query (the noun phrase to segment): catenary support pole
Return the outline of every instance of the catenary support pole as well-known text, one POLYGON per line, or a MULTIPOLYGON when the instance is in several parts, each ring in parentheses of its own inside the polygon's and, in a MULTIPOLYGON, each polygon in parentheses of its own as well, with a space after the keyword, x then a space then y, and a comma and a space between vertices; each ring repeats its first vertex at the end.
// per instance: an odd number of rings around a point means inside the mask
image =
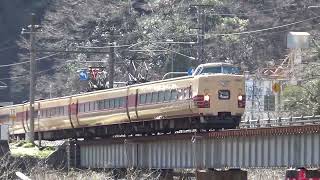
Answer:
POLYGON ((110 50, 109 63, 109 88, 113 88, 114 80, 114 73, 115 69, 114 64, 115 66, 114 52, 114 48, 113 46, 115 45, 114 40, 114 31, 115 30, 111 29, 110 34, 110 43, 112 43, 112 46, 110 46, 110 50))

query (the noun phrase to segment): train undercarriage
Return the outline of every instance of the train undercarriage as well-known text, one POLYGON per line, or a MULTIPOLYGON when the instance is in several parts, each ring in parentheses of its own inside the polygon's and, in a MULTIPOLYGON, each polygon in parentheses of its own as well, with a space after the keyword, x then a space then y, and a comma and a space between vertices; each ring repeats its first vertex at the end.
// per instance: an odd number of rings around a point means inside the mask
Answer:
MULTIPOLYGON (((39 135, 37 131, 35 134, 35 139, 41 138, 43 140, 55 140, 73 138, 75 139, 80 138, 90 139, 99 138, 104 138, 111 137, 117 135, 123 135, 127 136, 132 135, 141 135, 145 136, 156 135, 159 133, 169 133, 173 134, 177 131, 184 130, 195 130, 199 132, 202 131, 225 129, 233 129, 238 127, 241 120, 241 116, 235 116, 227 115, 224 113, 217 116, 201 116, 181 118, 169 119, 163 119, 148 121, 143 121, 127 123, 110 125, 106 125, 68 129, 40 132, 39 135)), ((21 139, 25 139, 25 134, 18 134, 14 137, 18 137, 21 139)))

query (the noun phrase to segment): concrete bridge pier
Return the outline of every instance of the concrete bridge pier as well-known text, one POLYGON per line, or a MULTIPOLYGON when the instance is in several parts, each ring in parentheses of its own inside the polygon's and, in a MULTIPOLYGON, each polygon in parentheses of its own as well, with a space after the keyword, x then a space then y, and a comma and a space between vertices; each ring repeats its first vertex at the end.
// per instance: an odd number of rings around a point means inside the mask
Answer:
POLYGON ((247 171, 244 171, 240 169, 235 169, 223 170, 219 171, 214 169, 210 169, 206 170, 197 170, 196 173, 196 179, 199 180, 220 180, 224 179, 233 180, 247 180, 247 171))
POLYGON ((124 179, 126 177, 127 173, 127 169, 125 168, 116 168, 118 169, 113 169, 112 171, 113 177, 114 175, 115 180, 122 179, 124 179))
POLYGON ((162 169, 160 175, 160 179, 158 180, 173 180, 173 169, 162 169))

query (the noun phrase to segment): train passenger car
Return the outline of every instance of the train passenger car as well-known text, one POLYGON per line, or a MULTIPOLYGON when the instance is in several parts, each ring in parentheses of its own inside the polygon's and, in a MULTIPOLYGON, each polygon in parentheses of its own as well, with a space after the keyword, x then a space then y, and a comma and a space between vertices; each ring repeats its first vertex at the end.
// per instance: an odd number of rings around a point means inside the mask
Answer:
MULTIPOLYGON (((230 64, 224 63, 210 63, 198 66, 195 72, 192 76, 182 77, 133 85, 129 86, 52 99, 46 100, 36 101, 35 106, 35 132, 39 132, 44 139, 57 139, 71 137, 85 137, 108 136, 118 134, 153 133, 158 132, 166 132, 187 129, 205 129, 234 128, 238 126, 244 110, 245 101, 244 78, 235 67, 230 64)), ((12 123, 12 133, 20 136, 29 130, 29 104, 21 104, 0 109, 0 116, 3 120, 8 120, 7 116, 13 109, 17 119, 11 119, 12 123)))

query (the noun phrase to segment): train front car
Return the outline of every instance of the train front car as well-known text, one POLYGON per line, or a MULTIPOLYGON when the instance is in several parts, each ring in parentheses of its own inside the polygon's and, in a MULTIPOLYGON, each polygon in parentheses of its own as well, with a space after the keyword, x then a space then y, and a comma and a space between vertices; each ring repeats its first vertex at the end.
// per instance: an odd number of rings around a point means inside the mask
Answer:
POLYGON ((244 112, 245 104, 245 80, 243 75, 240 75, 240 72, 238 68, 228 63, 209 63, 198 66, 193 75, 194 79, 192 87, 192 95, 194 103, 191 108, 195 114, 199 114, 200 122, 201 126, 208 129, 211 128, 217 129, 224 128, 236 128, 239 124, 241 120, 241 117, 244 112))

